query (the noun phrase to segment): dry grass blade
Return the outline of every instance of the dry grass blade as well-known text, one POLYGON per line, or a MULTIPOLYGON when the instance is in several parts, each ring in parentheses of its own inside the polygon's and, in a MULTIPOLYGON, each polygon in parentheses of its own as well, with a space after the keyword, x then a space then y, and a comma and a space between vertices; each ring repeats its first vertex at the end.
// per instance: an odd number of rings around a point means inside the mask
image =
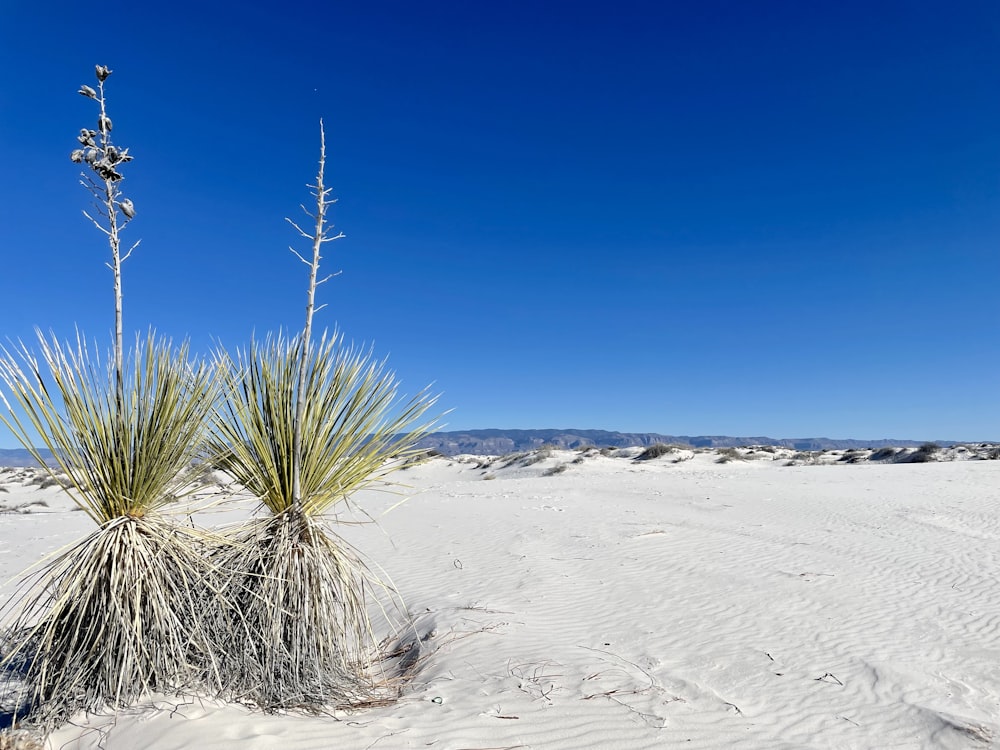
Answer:
POLYGON ((4 730, 0 730, 0 750, 46 750, 43 742, 33 736, 29 733, 17 731, 4 730))

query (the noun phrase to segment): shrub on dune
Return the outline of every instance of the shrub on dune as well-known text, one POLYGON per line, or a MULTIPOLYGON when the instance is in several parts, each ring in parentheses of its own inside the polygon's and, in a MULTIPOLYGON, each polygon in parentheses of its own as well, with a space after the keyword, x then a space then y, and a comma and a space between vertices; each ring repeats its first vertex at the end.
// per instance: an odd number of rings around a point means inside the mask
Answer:
POLYGON ((220 353, 220 368, 228 397, 214 419, 212 450, 220 456, 219 466, 261 500, 268 513, 234 532, 232 544, 221 547, 215 562, 228 578, 226 597, 236 603, 237 625, 247 637, 220 635, 223 693, 268 708, 298 708, 322 710, 331 706, 354 705, 371 699, 376 687, 371 668, 377 656, 368 608, 376 591, 387 588, 328 523, 331 511, 342 509, 354 491, 379 481, 406 462, 398 460, 419 451, 415 445, 430 429, 423 416, 434 401, 425 391, 408 400, 398 399, 396 377, 369 352, 345 346, 341 335, 324 336, 314 345, 311 332, 321 245, 335 238, 325 221, 329 191, 323 184, 325 151, 321 145, 320 168, 314 188, 316 207, 314 233, 299 232, 313 242, 312 260, 301 259, 310 267, 306 321, 302 335, 256 341, 236 356, 220 353))
POLYGON ((659 442, 645 448, 634 460, 639 461, 649 460, 657 458, 676 452, 677 447, 659 442))
POLYGON ((332 531, 326 520, 332 510, 342 510, 352 492, 379 481, 404 462, 395 460, 420 450, 413 447, 428 429, 417 424, 433 401, 422 394, 400 405, 394 376, 368 353, 344 347, 341 336, 322 339, 308 354, 306 389, 297 392, 297 369, 303 341, 278 337, 254 344, 237 358, 224 360, 229 398, 215 420, 213 450, 222 456, 218 465, 261 501, 268 515, 253 519, 234 533, 232 543, 221 547, 215 564, 230 577, 226 597, 234 602, 249 639, 233 643, 238 652, 222 655, 226 693, 268 708, 350 704, 367 699, 372 683, 367 675, 375 640, 367 613, 371 597, 384 587, 355 551, 332 531), (294 410, 299 397, 304 403, 298 500, 294 480, 294 410))
POLYGON ((182 690, 212 653, 202 621, 206 564, 197 536, 163 518, 161 508, 187 489, 186 470, 202 449, 204 430, 215 401, 214 379, 206 365, 189 365, 188 348, 150 334, 126 355, 123 344, 121 266, 138 244, 122 253, 121 234, 135 215, 135 205, 121 193, 122 169, 133 157, 112 141, 103 85, 112 71, 96 66, 97 89, 84 85, 78 93, 98 104, 97 129, 81 129, 71 161, 84 166, 82 182, 95 200, 96 214, 85 214, 107 238, 114 281, 115 321, 114 344, 108 357, 91 353, 79 333, 74 347, 39 334, 40 356, 23 344, 0 351, 0 383, 6 386, 4 422, 53 479, 63 479, 71 496, 98 527, 87 537, 47 560, 6 606, 7 631, 0 666, 9 679, 16 679, 17 717, 46 727, 76 711, 125 706, 149 691, 182 690), (38 440, 52 455, 45 455, 35 446, 38 440))
POLYGON ((206 368, 187 365, 187 351, 151 335, 129 355, 118 390, 113 365, 90 353, 81 340, 74 349, 40 337, 41 361, 24 348, 0 356, 0 378, 25 416, 20 418, 8 402, 8 416, 3 418, 34 457, 53 476, 60 473, 69 478, 67 491, 98 527, 86 537, 49 560, 25 584, 8 606, 10 641, 6 662, 24 664, 21 698, 31 721, 60 720, 75 711, 125 706, 147 692, 182 689, 193 677, 192 661, 209 657, 208 645, 200 617, 206 563, 198 537, 159 514, 162 508, 186 490, 183 471, 195 457, 213 400, 212 377, 206 368), (38 433, 51 458, 33 446, 32 432, 38 433))

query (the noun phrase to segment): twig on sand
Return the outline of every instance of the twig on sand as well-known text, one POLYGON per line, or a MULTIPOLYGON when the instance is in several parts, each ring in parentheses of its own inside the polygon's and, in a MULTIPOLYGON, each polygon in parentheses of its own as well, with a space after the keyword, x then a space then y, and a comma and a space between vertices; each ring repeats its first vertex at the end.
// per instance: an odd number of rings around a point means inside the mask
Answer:
MULTIPOLYGON (((648 671, 637 664, 614 653, 600 649, 582 646, 580 648, 599 653, 605 654, 632 666, 644 675, 648 679, 650 683, 646 690, 656 687, 656 680, 648 671)), ((596 677, 598 673, 587 678, 589 679, 596 677)), ((586 699, 594 696, 587 696, 586 699)))
POLYGON ((607 697, 625 708, 630 712, 635 714, 641 718, 645 723, 654 728, 661 729, 665 727, 667 722, 666 718, 652 714, 640 711, 627 703, 609 694, 607 697))
MULTIPOLYGON (((665 717, 641 711, 622 700, 617 696, 637 695, 646 695, 650 693, 664 694, 665 692, 662 686, 658 685, 656 678, 641 666, 612 652, 584 646, 579 647, 599 653, 605 654, 633 667, 645 676, 649 683, 646 687, 629 690, 615 688, 610 690, 583 696, 582 700, 588 700, 598 697, 604 697, 617 703, 638 716, 646 723, 654 728, 661 729, 665 727, 667 721, 665 717)), ((604 673, 598 672, 587 676, 584 680, 597 679, 604 673)), ((663 701, 668 703, 684 700, 676 696, 663 701)))
POLYGON ((825 672, 822 676, 813 679, 817 681, 831 682, 835 683, 843 687, 844 685, 836 676, 829 672, 825 672))
MULTIPOLYGON (((555 684, 554 679, 563 676, 559 674, 546 674, 547 668, 563 666, 549 660, 537 663, 529 663, 514 665, 508 660, 508 674, 519 681, 518 688, 534 699, 543 700, 550 704, 552 703, 551 694, 560 688, 555 684)), ((518 718, 516 717, 497 717, 501 718, 518 718)))
POLYGON ((388 733, 378 738, 364 748, 364 750, 369 750, 382 740, 388 737, 396 736, 396 735, 404 733, 409 730, 404 729, 403 730, 388 733))

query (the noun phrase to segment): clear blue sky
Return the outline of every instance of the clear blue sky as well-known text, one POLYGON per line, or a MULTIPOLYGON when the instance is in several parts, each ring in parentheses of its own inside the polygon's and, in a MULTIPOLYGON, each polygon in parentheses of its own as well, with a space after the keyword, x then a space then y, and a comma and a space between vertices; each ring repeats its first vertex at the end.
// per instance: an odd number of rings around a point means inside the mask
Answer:
POLYGON ((283 220, 297 212, 316 167, 319 117, 327 124, 329 181, 339 199, 332 218, 347 237, 327 247, 326 270, 344 272, 321 289, 320 326, 335 326, 387 356, 410 393, 434 381, 452 429, 570 427, 699 434, 982 440, 1000 438, 1000 8, 997 2, 736 2, 486 2, 81 3, 5 1, 0 12, 0 132, 6 169, 1 185, 0 336, 32 338, 34 326, 110 340, 114 311, 106 245, 80 213, 90 202, 68 157, 80 127, 93 126, 93 103, 75 94, 99 62, 114 69, 107 88, 116 141, 135 154, 122 186, 139 210, 126 238, 143 240, 124 270, 126 330, 156 328, 207 352, 216 340, 235 347, 257 332, 301 326, 307 269, 286 250, 297 238, 283 220))

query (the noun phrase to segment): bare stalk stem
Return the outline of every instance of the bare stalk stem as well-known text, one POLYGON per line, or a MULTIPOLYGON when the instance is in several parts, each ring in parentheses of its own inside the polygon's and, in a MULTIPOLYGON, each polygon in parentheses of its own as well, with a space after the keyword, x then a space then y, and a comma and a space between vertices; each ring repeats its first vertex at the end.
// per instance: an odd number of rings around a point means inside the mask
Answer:
POLYGON ((320 135, 321 145, 318 171, 315 185, 311 185, 316 202, 316 211, 313 215, 303 207, 303 211, 315 222, 312 235, 305 232, 292 219, 286 219, 300 234, 312 242, 312 257, 310 262, 290 247, 293 252, 310 267, 305 322, 303 333, 298 345, 298 376, 293 423, 292 490, 292 512, 302 512, 301 474, 303 457, 302 428, 306 403, 305 393, 308 370, 308 361, 311 348, 312 322, 315 312, 323 307, 315 308, 315 296, 317 287, 331 277, 318 280, 318 274, 321 258, 321 250, 323 243, 344 237, 342 233, 332 234, 332 227, 327 226, 326 211, 336 200, 328 197, 332 190, 324 186, 325 154, 325 130, 320 120, 320 135))
POLYGON ((94 197, 97 210, 96 218, 85 211, 84 215, 89 219, 107 236, 112 256, 108 265, 114 277, 115 317, 114 362, 116 398, 119 407, 124 406, 124 384, 123 361, 124 357, 121 266, 138 244, 133 245, 124 256, 121 251, 120 232, 136 213, 131 200, 123 198, 119 184, 123 177, 118 170, 121 165, 131 160, 127 149, 115 148, 111 138, 112 122, 107 113, 104 82, 111 72, 106 66, 96 66, 98 85, 97 91, 88 86, 83 86, 79 93, 97 102, 99 106, 97 129, 82 129, 78 138, 81 147, 70 154, 73 162, 87 165, 94 174, 84 173, 82 183, 94 197))
MULTIPOLYGON (((104 185, 103 198, 108 217, 108 237, 112 255, 112 267, 114 278, 115 316, 115 338, 114 357, 115 383, 118 407, 124 406, 123 345, 123 320, 120 241, 116 201, 120 193, 115 181, 106 176, 103 180, 104 185)), ((108 121, 107 116, 103 81, 99 81, 100 123, 108 121)), ((102 151, 107 152, 110 145, 110 128, 99 128, 102 151)))

